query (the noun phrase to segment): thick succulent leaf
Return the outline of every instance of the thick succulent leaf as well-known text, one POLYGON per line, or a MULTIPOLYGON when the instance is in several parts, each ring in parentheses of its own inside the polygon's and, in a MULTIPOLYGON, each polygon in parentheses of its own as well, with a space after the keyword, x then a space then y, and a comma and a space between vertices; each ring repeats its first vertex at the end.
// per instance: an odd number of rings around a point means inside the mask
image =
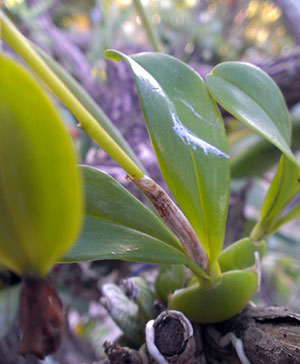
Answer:
POLYGON ((225 62, 215 67, 207 78, 207 84, 211 93, 220 105, 230 113, 253 129, 280 149, 293 163, 297 163, 289 147, 291 136, 291 125, 288 112, 282 95, 279 89, 273 80, 259 68, 246 63, 236 62, 225 62))
POLYGON ((60 79, 65 85, 96 120, 103 128, 141 169, 144 170, 144 169, 140 162, 133 151, 109 118, 105 114, 100 107, 75 79, 62 67, 54 60, 47 54, 41 49, 37 46, 32 44, 34 48, 41 57, 47 64, 51 69, 60 79))
POLYGON ((84 179, 85 203, 85 215, 111 222, 136 230, 161 240, 182 250, 181 245, 176 237, 160 219, 159 217, 152 212, 123 187, 113 178, 105 172, 90 167, 82 166, 81 169, 84 179))
POLYGON ((277 171, 273 179, 261 209, 260 215, 258 223, 254 229, 253 234, 254 236, 259 235, 266 236, 276 231, 282 224, 287 222, 296 217, 300 214, 299 202, 290 209, 289 205, 300 192, 300 166, 296 165, 293 163, 283 155, 280 160, 277 171))
POLYGON ((69 262, 95 260, 118 259, 139 262, 143 262, 163 264, 184 264, 196 271, 199 275, 206 276, 204 272, 181 251, 154 237, 120 224, 93 217, 86 216, 82 233, 74 247, 62 259, 63 262, 69 262))
POLYGON ((183 312, 190 320, 202 323, 212 323, 224 321, 240 313, 247 304, 257 289, 258 280, 256 271, 249 269, 247 270, 236 270, 223 273, 215 285, 209 288, 202 288, 198 282, 193 284, 186 288, 179 290, 172 296, 169 304, 169 308, 183 312))
POLYGON ((223 241, 229 194, 229 162, 223 122, 220 114, 215 104, 209 95, 205 85, 200 77, 188 66, 172 57, 163 54, 153 53, 144 53, 129 57, 114 51, 107 51, 106 56, 117 61, 122 59, 127 62, 134 76, 148 129, 158 160, 163 175, 171 191, 182 210, 190 222, 213 263, 221 249, 223 241))
POLYGON ((34 275, 45 275, 51 266, 73 243, 77 236, 81 225, 82 211, 82 200, 81 181, 72 142, 54 106, 36 80, 16 63, 8 58, 1 56, 0 61, 0 211, 0 263, 16 272, 34 275))

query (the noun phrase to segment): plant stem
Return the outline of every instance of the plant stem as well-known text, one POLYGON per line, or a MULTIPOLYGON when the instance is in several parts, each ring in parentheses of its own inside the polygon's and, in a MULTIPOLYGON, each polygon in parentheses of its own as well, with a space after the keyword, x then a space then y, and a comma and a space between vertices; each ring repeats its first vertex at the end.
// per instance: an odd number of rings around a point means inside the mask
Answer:
POLYGON ((161 43, 158 38, 152 25, 149 19, 141 2, 141 0, 134 0, 134 5, 136 10, 138 14, 141 19, 142 24, 155 51, 158 52, 163 52, 163 49, 161 43))
POLYGON ((49 56, 49 55, 36 45, 30 42, 30 44, 37 53, 47 65, 64 84, 68 89, 78 100, 82 105, 95 119, 101 126, 114 140, 145 174, 145 170, 132 150, 117 128, 113 124, 112 122, 103 111, 101 108, 81 85, 58 63, 49 56))
POLYGON ((140 169, 124 151, 119 146, 98 123, 95 119, 68 89, 63 83, 38 55, 27 40, 15 27, 5 15, 0 10, 1 34, 2 39, 24 59, 35 73, 43 80, 50 89, 67 108, 75 115, 83 130, 105 150, 133 179, 141 178, 144 174, 140 169))
POLYGON ((262 223, 262 220, 255 225, 250 234, 250 240, 255 241, 253 242, 259 241, 265 239, 267 235, 271 235, 270 234, 266 232, 265 228, 262 223))

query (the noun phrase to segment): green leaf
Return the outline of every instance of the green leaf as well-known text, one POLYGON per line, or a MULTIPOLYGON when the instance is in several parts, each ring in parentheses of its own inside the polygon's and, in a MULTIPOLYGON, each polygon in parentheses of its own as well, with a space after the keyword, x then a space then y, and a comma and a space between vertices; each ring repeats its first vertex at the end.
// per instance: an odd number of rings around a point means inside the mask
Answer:
POLYGON ((218 259, 221 271, 224 272, 235 270, 244 269, 255 265, 255 257, 254 253, 257 252, 259 253, 260 259, 262 259, 266 250, 266 244, 264 240, 256 241, 252 241, 248 238, 244 238, 230 245, 224 250, 221 253, 218 259))
MULTIPOLYGON (((82 233, 80 237, 73 248, 63 257, 62 261, 67 262, 94 260, 118 259, 139 262, 143 262, 165 264, 184 264, 195 270, 197 266, 183 253, 179 250, 158 239, 146 234, 116 223, 109 222, 98 218, 90 217, 86 217, 82 233)), ((200 275, 205 276, 205 274, 199 267, 200 275)))
POLYGON ((221 106, 239 120, 243 122, 279 148, 293 163, 297 163, 289 147, 291 138, 291 125, 288 112, 282 95, 279 89, 273 80, 266 74, 258 68, 249 64, 240 62, 225 62, 215 67, 207 78, 207 84, 210 92, 221 106))
POLYGON ((94 217, 125 226, 152 236, 165 242, 183 251, 180 243, 177 238, 160 219, 160 218, 151 211, 145 206, 108 174, 104 172, 91 167, 82 166, 81 169, 84 179, 85 203, 85 215, 94 217))
POLYGON ((183 264, 195 266, 185 253, 178 240, 162 221, 109 175, 105 173, 90 167, 81 167, 84 177, 84 184, 86 200, 85 212, 86 216, 83 230, 79 239, 71 251, 64 256, 63 261, 75 261, 109 259, 121 259, 133 261, 156 263, 166 263, 183 264))
POLYGON ((19 274, 42 275, 46 274, 52 265, 73 243, 77 236, 81 225, 82 211, 82 200, 81 181, 76 163, 76 157, 71 140, 54 106, 36 80, 15 62, 8 58, 0 55, 0 207, 0 263, 19 274))
POLYGON ((287 212, 281 216, 273 227, 273 232, 277 231, 280 227, 289 222, 299 217, 300 217, 300 198, 299 191, 295 198, 297 200, 294 206, 287 212))
POLYGON ((200 286, 198 282, 193 284, 188 287, 175 292, 170 301, 169 308, 183 312, 190 320, 202 323, 212 323, 224 321, 240 313, 247 304, 257 289, 257 273, 252 270, 235 270, 223 273, 218 281, 213 286, 208 288, 200 286))
POLYGON ((289 211, 285 211, 289 204, 296 196, 300 191, 300 166, 297 166, 284 156, 282 156, 279 163, 277 171, 273 179, 260 212, 258 223, 251 234, 251 236, 256 238, 260 236, 264 237, 273 233, 282 225, 295 218, 300 215, 300 210, 299 203, 289 211))
POLYGON ((163 54, 153 53, 143 53, 139 55, 128 57, 121 53, 113 51, 107 51, 106 56, 117 61, 122 59, 127 62, 134 76, 148 129, 158 160, 163 175, 172 193, 183 212, 190 222, 209 256, 212 264, 220 252, 223 242, 228 203, 229 189, 229 162, 223 121, 216 105, 210 97, 202 80, 192 69, 174 58, 163 54))
POLYGON ((69 73, 47 54, 41 49, 37 45, 32 44, 33 47, 39 55, 59 78, 78 100, 103 128, 112 138, 127 154, 139 167, 140 169, 144 171, 144 167, 143 167, 135 154, 126 141, 112 122, 105 114, 100 107, 84 89, 69 73))

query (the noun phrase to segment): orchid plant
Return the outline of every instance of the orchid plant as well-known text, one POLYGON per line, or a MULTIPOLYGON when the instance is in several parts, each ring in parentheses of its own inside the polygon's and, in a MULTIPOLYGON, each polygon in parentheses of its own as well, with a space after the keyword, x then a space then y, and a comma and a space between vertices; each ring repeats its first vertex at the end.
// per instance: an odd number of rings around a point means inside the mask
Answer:
POLYGON ((221 322, 237 314, 245 307, 259 286, 259 263, 266 249, 265 238, 276 231, 284 224, 300 216, 300 203, 292 203, 300 188, 300 168, 290 148, 291 136, 291 124, 286 106, 280 91, 272 79, 257 67, 242 62, 228 62, 217 65, 204 80, 188 66, 177 59, 162 53, 143 53, 130 56, 111 50, 106 51, 107 58, 116 61, 125 61, 133 74, 146 124, 162 174, 176 202, 154 181, 149 177, 126 142, 108 119, 76 82, 56 63, 22 36, 5 15, 1 13, 1 38, 25 60, 37 81, 23 67, 2 54, 0 60, 0 202, 0 263, 18 274, 28 277, 44 277, 54 263, 114 259, 162 264, 165 270, 174 271, 171 265, 188 267, 192 274, 190 279, 183 287, 171 273, 169 285, 160 275, 157 284, 157 291, 171 309, 182 311, 190 320, 203 323, 221 322), (224 123, 217 104, 279 149, 282 154, 274 177, 262 206, 258 221, 250 235, 222 251, 230 192, 230 161, 224 123), (144 205, 109 175, 99 170, 84 166, 76 167, 75 154, 60 117, 49 97, 44 85, 74 114, 83 130, 124 168, 130 181, 140 188, 151 201, 158 215, 144 205), (77 238, 83 216, 83 226, 77 238))

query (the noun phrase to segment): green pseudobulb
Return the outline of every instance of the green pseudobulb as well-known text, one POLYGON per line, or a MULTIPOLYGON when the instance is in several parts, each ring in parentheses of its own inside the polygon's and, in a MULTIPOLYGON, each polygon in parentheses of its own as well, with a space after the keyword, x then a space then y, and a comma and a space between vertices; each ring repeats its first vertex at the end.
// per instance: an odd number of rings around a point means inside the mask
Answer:
POLYGON ((222 274, 220 279, 216 281, 214 287, 200 287, 198 282, 186 288, 176 291, 171 298, 169 308, 183 312, 190 320, 203 323, 213 323, 223 321, 238 314, 247 304, 257 289, 257 273, 251 269, 249 270, 239 270, 227 272, 222 274))
POLYGON ((42 88, 28 72, 14 61, 4 56, 0 56, 0 237, 0 264, 19 274, 37 276, 45 275, 58 258, 69 249, 74 242, 81 226, 82 206, 81 180, 76 163, 76 157, 71 140, 61 121, 60 116, 42 88))

